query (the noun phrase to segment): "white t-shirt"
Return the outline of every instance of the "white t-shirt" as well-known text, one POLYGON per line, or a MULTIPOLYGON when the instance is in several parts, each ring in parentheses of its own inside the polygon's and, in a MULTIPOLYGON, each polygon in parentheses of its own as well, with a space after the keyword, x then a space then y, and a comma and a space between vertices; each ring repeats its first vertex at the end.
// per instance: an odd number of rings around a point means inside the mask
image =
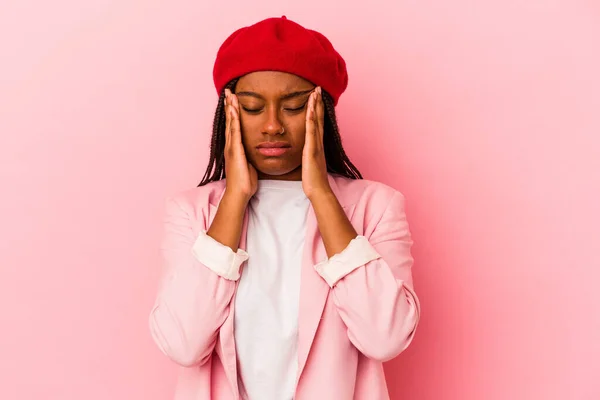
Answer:
POLYGON ((294 395, 297 365, 298 321, 302 255, 304 245, 307 214, 310 204, 303 191, 301 181, 259 180, 257 191, 248 205, 249 215, 247 237, 247 252, 250 256, 242 272, 235 299, 234 332, 239 368, 240 391, 244 400, 292 400, 294 395))

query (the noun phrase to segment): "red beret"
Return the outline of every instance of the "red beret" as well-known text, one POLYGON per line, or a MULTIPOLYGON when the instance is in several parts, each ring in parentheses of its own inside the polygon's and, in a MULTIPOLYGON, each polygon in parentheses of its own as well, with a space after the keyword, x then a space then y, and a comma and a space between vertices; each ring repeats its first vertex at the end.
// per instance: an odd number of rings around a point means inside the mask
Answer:
POLYGON ((348 78, 345 61, 333 47, 329 40, 319 32, 307 29, 283 16, 279 18, 269 18, 249 26, 241 28, 230 35, 223 43, 218 51, 213 71, 213 76, 216 89, 219 95, 228 82, 249 73, 259 71, 278 71, 292 73, 320 86, 332 96, 335 104, 348 85, 348 78))

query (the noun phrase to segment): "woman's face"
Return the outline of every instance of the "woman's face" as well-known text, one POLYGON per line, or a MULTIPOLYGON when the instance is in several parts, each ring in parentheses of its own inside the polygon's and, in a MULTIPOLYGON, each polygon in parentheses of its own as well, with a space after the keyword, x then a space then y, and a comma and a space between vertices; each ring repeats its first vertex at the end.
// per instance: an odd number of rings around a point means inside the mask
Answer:
POLYGON ((267 71, 251 73, 240 78, 235 88, 235 93, 239 101, 241 129, 243 143, 247 159, 257 170, 259 179, 301 180, 301 171, 302 153, 305 140, 305 125, 306 107, 309 96, 315 85, 295 75, 282 72, 267 71))

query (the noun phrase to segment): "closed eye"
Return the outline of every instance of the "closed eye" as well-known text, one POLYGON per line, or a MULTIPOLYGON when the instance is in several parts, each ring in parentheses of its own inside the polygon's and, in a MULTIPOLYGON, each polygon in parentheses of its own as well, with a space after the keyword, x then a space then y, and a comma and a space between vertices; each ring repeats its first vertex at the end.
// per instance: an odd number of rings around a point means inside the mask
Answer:
POLYGON ((250 114, 256 114, 260 113, 262 109, 249 109, 245 107, 242 106, 242 109, 246 112, 250 114))
POLYGON ((284 108, 284 110, 290 112, 294 113, 302 111, 305 107, 307 103, 307 102, 305 103, 299 107, 295 108, 284 108))
MULTIPOLYGON (((297 113, 302 111, 306 106, 308 102, 303 103, 300 107, 294 108, 284 108, 284 111, 292 113, 297 113)), ((247 108, 242 106, 242 108, 246 113, 253 114, 259 114, 262 110, 262 108, 255 109, 247 108)))

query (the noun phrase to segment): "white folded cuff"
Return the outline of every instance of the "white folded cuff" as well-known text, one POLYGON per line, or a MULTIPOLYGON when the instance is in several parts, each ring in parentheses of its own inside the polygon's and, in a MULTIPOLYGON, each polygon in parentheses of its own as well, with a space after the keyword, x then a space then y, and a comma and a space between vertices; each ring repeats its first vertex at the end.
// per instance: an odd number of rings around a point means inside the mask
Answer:
POLYGON ((329 286, 333 288, 338 281, 357 268, 381 257, 370 243, 366 237, 359 235, 353 239, 343 251, 326 260, 321 262, 314 266, 315 269, 323 279, 327 282, 329 286))
POLYGON ((211 270, 225 279, 235 281, 240 278, 240 267, 249 257, 248 253, 241 249, 236 252, 211 237, 204 230, 199 233, 192 247, 192 253, 198 261, 211 270))

